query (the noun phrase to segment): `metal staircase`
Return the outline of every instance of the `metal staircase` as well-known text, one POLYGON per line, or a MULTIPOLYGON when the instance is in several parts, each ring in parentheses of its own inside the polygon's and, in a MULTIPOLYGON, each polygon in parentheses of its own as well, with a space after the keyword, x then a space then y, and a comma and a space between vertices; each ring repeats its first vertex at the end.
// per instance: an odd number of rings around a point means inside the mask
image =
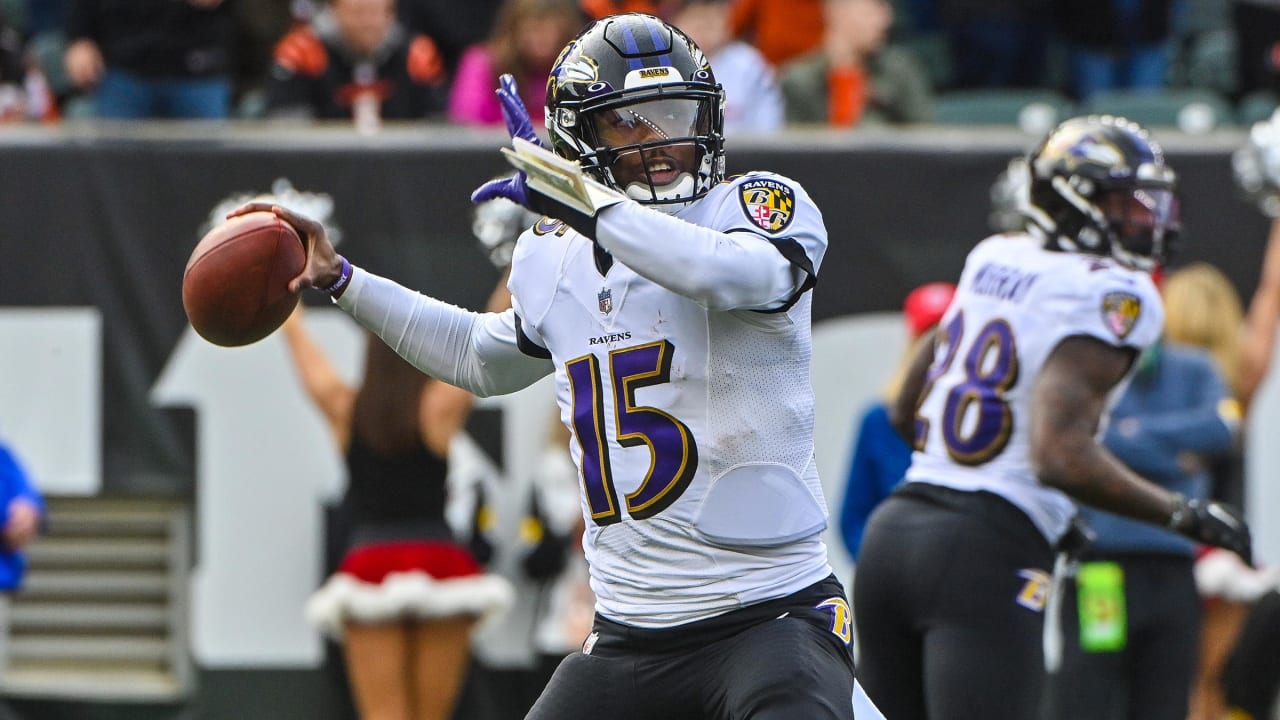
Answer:
POLYGON ((0 693, 11 696, 138 701, 169 701, 185 696, 191 688, 192 672, 188 649, 188 580, 191 560, 189 514, 181 503, 151 499, 50 498, 47 531, 28 548, 29 568, 21 591, 0 600, 0 693))

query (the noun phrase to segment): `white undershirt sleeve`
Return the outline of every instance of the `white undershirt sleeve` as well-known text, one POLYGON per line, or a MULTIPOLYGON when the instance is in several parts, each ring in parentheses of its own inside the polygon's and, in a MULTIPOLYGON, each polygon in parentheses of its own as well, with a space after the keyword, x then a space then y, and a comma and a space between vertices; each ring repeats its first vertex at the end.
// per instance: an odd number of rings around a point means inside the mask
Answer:
POLYGON ((628 267, 647 279, 713 310, 768 309, 781 305, 791 298, 807 279, 804 271, 793 266, 770 241, 749 231, 727 233, 695 225, 633 202, 623 202, 601 211, 597 219, 596 238, 599 245, 628 267))
POLYGON ((354 268, 351 282, 336 303, 413 365, 429 375, 483 397, 511 393, 530 385, 554 370, 551 361, 525 355, 517 346, 514 309, 499 313, 478 313, 420 294, 385 278, 354 268))

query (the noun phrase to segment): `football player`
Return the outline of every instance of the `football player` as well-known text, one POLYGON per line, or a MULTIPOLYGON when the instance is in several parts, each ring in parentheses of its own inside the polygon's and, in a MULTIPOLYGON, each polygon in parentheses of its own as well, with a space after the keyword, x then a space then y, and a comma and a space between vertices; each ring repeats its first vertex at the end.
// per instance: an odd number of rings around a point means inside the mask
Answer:
MULTIPOLYGON (((811 292, 828 243, 820 212, 796 181, 766 171, 724 178, 722 92, 703 53, 682 32, 649 15, 624 14, 593 22, 564 49, 549 78, 545 119, 555 156, 540 148, 526 111, 508 78, 498 91, 524 172, 480 187, 473 201, 504 197, 544 215, 516 243, 509 284, 515 308, 499 315, 469 312, 419 294, 350 264, 334 252, 319 224, 277 208, 308 240, 308 265, 291 286, 322 288, 342 307, 427 373, 481 395, 512 392, 554 373, 561 419, 570 431, 587 531, 582 541, 596 598, 596 621, 580 652, 568 655, 527 717, 539 720, 680 718, 782 720, 848 720, 855 717, 850 608, 820 538, 827 512, 814 457, 814 395, 809 381, 811 292)), ((271 208, 249 204, 238 213, 271 208)))
POLYGON ((1025 231, 995 235, 978 244, 966 260, 955 299, 939 324, 934 344, 920 351, 893 413, 896 427, 916 448, 905 482, 871 517, 858 566, 854 608, 860 645, 859 680, 893 720, 1037 719, 1043 674, 1054 662, 1053 633, 1044 633, 1059 550, 1059 571, 1082 534, 1072 530, 1077 502, 1173 529, 1197 541, 1231 549, 1250 561, 1250 534, 1238 512, 1215 502, 1188 498, 1143 480, 1114 458, 1096 441, 1109 401, 1127 381, 1137 356, 1160 335, 1164 310, 1148 272, 1164 262, 1179 229, 1176 178, 1160 147, 1142 127, 1120 117, 1092 116, 1071 118, 1052 131, 1028 159, 1030 178, 1025 231))

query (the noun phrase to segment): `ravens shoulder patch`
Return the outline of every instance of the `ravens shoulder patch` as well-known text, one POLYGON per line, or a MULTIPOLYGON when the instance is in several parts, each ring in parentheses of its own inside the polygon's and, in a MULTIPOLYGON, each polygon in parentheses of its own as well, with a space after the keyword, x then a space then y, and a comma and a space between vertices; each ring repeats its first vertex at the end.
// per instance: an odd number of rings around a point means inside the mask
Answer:
POLYGON ((777 180, 765 178, 745 180, 739 187, 739 197, 745 214, 754 225, 769 233, 779 233, 789 226, 793 219, 795 206, 795 192, 790 186, 777 180))
POLYGON ((1133 329, 1141 315, 1142 305, 1141 299, 1137 295, 1126 292, 1109 292, 1103 296, 1101 312, 1104 324, 1119 340, 1127 337, 1133 329))

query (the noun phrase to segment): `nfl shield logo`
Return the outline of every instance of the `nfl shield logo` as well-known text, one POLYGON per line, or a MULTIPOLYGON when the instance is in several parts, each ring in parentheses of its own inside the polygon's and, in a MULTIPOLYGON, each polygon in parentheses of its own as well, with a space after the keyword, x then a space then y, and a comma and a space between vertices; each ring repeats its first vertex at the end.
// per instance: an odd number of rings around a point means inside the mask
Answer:
POLYGON ((602 288, 598 295, 598 304, 600 312, 607 315, 612 311, 612 297, 611 290, 607 288, 602 288))

